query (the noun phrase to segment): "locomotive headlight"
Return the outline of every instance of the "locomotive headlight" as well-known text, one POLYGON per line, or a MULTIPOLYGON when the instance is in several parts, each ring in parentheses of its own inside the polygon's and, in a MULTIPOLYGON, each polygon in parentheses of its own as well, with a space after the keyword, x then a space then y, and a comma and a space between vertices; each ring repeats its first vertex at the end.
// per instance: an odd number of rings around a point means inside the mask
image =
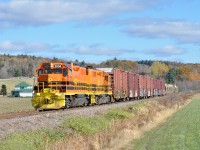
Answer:
POLYGON ((53 68, 53 64, 51 62, 51 68, 53 68))
POLYGON ((37 96, 40 96, 40 93, 37 93, 37 96))

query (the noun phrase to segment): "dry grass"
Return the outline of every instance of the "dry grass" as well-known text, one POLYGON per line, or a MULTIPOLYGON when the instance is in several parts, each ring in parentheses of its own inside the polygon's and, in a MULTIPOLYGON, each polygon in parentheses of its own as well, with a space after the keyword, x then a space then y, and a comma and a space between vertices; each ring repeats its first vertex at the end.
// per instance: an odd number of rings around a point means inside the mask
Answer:
MULTIPOLYGON (((133 117, 124 119, 119 121, 120 120, 115 120, 111 121, 110 126, 107 130, 102 131, 92 135, 82 135, 77 133, 70 136, 70 139, 69 137, 58 141, 54 144, 49 147, 47 143, 47 149, 60 150, 73 150, 77 149, 84 150, 88 149, 86 150, 116 149, 120 149, 127 145, 132 139, 141 137, 142 134, 144 130, 149 130, 156 126, 159 122, 161 122, 167 117, 183 106, 187 103, 187 99, 192 95, 190 94, 186 94, 188 95, 183 94, 185 95, 173 95, 165 97, 164 96, 162 100, 156 101, 152 101, 148 102, 146 106, 139 110, 135 112, 135 114, 133 117), (161 114, 160 116, 157 114, 161 114)), ((126 150, 129 147, 125 147, 126 150)))
POLYGON ((33 110, 33 108, 31 104, 31 98, 18 98, 4 97, 0 96, 0 114, 10 113, 13 112, 26 111, 33 110))
POLYGON ((11 93, 11 92, 15 86, 16 85, 20 83, 21 82, 25 82, 31 85, 33 85, 34 78, 33 80, 33 78, 29 78, 28 77, 24 78, 19 78, 5 79, 0 79, 0 89, 2 85, 5 84, 7 88, 7 93, 11 93))
POLYGON ((135 115, 127 115, 122 112, 116 110, 108 115, 96 116, 97 123, 93 117, 82 120, 76 119, 65 126, 65 124, 51 130, 46 130, 44 131, 40 130, 30 135, 30 132, 13 135, 7 139, 3 143, 2 148, 6 149, 10 146, 19 144, 23 148, 30 149, 30 144, 32 149, 36 148, 37 149, 68 150, 74 150, 78 149, 83 150, 120 149, 122 148, 127 149, 127 146, 132 139, 141 137, 143 133, 143 129, 149 130, 155 126, 156 118, 160 122, 163 116, 167 116, 171 114, 164 115, 167 111, 168 110, 173 110, 174 112, 186 104, 186 100, 190 95, 173 95, 169 96, 166 96, 153 101, 144 102, 140 102, 122 110, 135 115), (95 130, 95 132, 90 132, 94 126, 98 128, 98 117, 106 117, 108 122, 104 127, 99 130, 95 130), (88 134, 85 135, 83 131, 87 131, 88 134), (164 114, 162 117, 157 114, 162 114, 163 112, 164 114), (117 117, 112 114, 117 114, 119 117, 115 118, 117 117), (18 139, 22 139, 23 140, 19 142, 18 139), (77 127, 75 131, 73 127, 77 127), (24 141, 24 145, 20 144, 24 141), (127 116, 125 117, 120 117, 122 116, 127 116), (27 146, 27 141, 29 143, 27 146), (27 136, 26 138, 25 133, 27 136), (36 135, 38 136, 31 136, 36 135), (93 126, 90 125, 93 124, 93 126))

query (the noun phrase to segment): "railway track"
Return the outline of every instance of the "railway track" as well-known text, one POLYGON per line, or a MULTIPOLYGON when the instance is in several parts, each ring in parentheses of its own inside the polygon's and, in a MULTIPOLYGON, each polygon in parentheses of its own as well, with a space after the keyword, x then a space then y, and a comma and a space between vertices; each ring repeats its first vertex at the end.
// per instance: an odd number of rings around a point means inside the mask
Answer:
MULTIPOLYGON (((62 112, 65 111, 71 111, 76 109, 80 109, 80 110, 84 108, 87 108, 85 107, 74 107, 72 108, 71 108, 63 110, 64 109, 55 110, 39 111, 34 110, 32 111, 27 111, 17 112, 2 114, 0 114, 0 120, 3 119, 19 118, 30 116, 39 115, 47 113, 52 113, 62 111, 62 112)), ((147 101, 156 100, 160 98, 162 99, 162 97, 155 97, 147 99, 132 100, 133 103, 134 100, 135 102, 138 101, 147 101)), ((131 102, 131 101, 123 101, 125 102, 120 102, 110 103, 109 105, 121 103, 127 103, 131 102)), ((106 104, 101 104, 103 105, 87 106, 88 107, 96 107, 104 105, 108 105, 106 104)))
POLYGON ((0 119, 5 119, 18 118, 22 117, 31 116, 43 113, 42 111, 41 113, 37 111, 25 111, 23 112, 16 112, 4 114, 0 114, 0 119))

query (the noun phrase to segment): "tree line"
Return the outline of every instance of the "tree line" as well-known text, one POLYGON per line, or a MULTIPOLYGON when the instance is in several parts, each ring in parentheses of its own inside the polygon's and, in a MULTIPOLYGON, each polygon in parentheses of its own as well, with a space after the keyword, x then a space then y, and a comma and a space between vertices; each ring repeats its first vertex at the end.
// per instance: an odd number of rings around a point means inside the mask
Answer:
POLYGON ((177 84, 184 90, 185 86, 187 89, 198 88, 198 84, 200 80, 200 64, 185 64, 177 62, 161 61, 142 60, 142 61, 120 60, 116 58, 109 60, 104 61, 99 64, 91 63, 87 63, 83 60, 81 61, 77 60, 77 59, 73 61, 61 60, 55 57, 51 59, 49 58, 38 57, 25 55, 20 55, 14 56, 3 54, 5 55, 0 55, 0 77, 1 79, 5 78, 18 77, 24 76, 25 77, 31 77, 35 75, 35 71, 38 65, 44 62, 54 61, 73 62, 78 65, 84 67, 89 66, 93 66, 93 68, 101 67, 112 68, 118 68, 124 70, 133 72, 139 74, 145 75, 156 78, 165 80, 166 83, 173 84, 177 84))

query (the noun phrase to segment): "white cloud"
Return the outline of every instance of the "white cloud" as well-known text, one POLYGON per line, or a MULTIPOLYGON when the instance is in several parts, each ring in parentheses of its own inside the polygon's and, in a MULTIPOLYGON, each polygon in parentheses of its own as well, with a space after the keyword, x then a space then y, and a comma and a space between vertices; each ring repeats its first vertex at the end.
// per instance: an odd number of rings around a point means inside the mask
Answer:
POLYGON ((87 0, 81 1, 83 0, 50 0, 52 1, 46 0, 12 0, 8 2, 0 2, 0 17, 1 27, 12 26, 22 26, 29 25, 33 26, 69 21, 74 20, 78 21, 83 20, 87 21, 88 20, 96 20, 101 18, 105 18, 127 12, 135 12, 145 10, 156 6, 160 6, 162 3, 166 3, 170 0, 111 0, 103 0, 99 1, 87 0))
POLYGON ((151 20, 146 22, 141 22, 137 24, 134 21, 134 25, 131 25, 124 31, 131 36, 136 37, 155 38, 165 38, 174 39, 178 42, 183 43, 189 43, 200 44, 200 23, 190 23, 182 21, 171 21, 155 20, 151 20))
POLYGON ((11 53, 9 54, 15 53, 24 54, 24 53, 29 54, 36 53, 34 52, 40 53, 41 51, 50 50, 50 51, 57 47, 56 45, 51 45, 40 43, 28 43, 19 41, 15 42, 7 41, 2 41, 4 42, 0 42, 0 49, 1 53, 11 53))
POLYGON ((67 53, 72 53, 78 56, 82 56, 80 55, 87 56, 97 56, 101 55, 102 56, 121 56, 121 55, 134 52, 134 50, 123 49, 117 48, 116 49, 112 48, 106 48, 99 44, 95 44, 87 46, 88 45, 82 45, 74 44, 67 47, 63 48, 63 46, 56 45, 52 45, 38 42, 32 43, 28 43, 20 41, 13 41, 15 42, 9 41, 2 41, 4 42, 0 42, 0 52, 2 53, 6 53, 13 54, 11 53, 24 54, 35 54, 40 55, 40 54, 48 56, 58 55, 58 53, 61 57, 64 53, 69 54, 67 53))
POLYGON ((153 55, 157 57, 170 57, 176 55, 180 55, 185 53, 187 52, 183 49, 172 45, 167 45, 163 46, 164 47, 148 50, 147 50, 144 52, 152 55, 153 55))
MULTIPOLYGON (((70 47, 64 49, 64 51, 68 52, 70 52, 74 53, 78 55, 91 55, 96 56, 100 55, 109 56, 118 56, 129 53, 134 53, 134 50, 125 49, 121 48, 122 49, 118 48, 114 49, 115 48, 110 48, 102 47, 102 46, 98 44, 95 44, 93 45, 88 46, 84 45, 74 45, 70 47)), ((63 51, 59 51, 62 52, 63 52, 63 51)))

